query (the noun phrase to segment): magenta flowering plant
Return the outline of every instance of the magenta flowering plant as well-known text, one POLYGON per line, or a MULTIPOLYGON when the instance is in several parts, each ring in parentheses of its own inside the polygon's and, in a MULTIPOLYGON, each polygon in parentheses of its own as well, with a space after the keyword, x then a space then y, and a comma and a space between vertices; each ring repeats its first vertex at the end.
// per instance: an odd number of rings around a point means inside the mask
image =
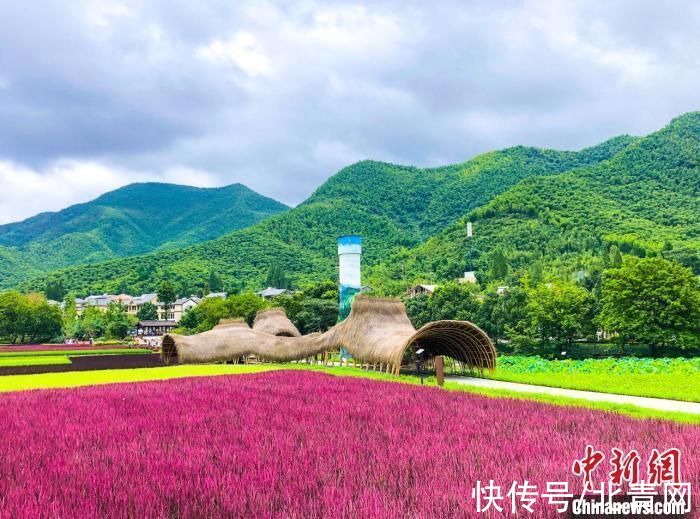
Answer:
MULTIPOLYGON (((476 517, 471 491, 478 481, 493 480, 505 487, 526 480, 544 489, 546 482, 567 481, 576 489, 581 481, 571 473, 572 461, 581 457, 589 444, 604 452, 635 449, 642 453, 674 447, 683 452, 682 477, 696 486, 700 482, 699 427, 658 420, 640 420, 605 412, 507 399, 496 399, 431 388, 305 372, 282 371, 251 375, 223 376, 79 388, 8 393, 0 396, 0 517, 404 517, 476 517)), ((557 517, 555 509, 538 502, 537 517, 557 517)), ((601 468, 596 480, 606 477, 607 468, 601 468)))

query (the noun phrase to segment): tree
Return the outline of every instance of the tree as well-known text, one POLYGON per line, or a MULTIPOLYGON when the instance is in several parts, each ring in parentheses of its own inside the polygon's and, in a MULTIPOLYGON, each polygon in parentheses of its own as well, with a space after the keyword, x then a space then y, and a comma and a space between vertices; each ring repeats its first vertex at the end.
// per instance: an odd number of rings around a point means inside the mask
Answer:
POLYGON ((490 291, 484 294, 484 298, 479 310, 479 314, 476 322, 481 327, 497 342, 513 338, 513 337, 526 335, 529 325, 527 307, 527 293, 522 287, 512 287, 500 294, 494 291, 490 291))
POLYGON ((137 316, 139 320, 157 320, 158 318, 157 306, 150 302, 147 302, 140 306, 138 313, 137 311, 137 316))
POLYGON ((87 306, 83 311, 78 322, 78 326, 75 335, 84 338, 94 338, 104 336, 106 323, 105 320, 105 314, 98 308, 94 306, 87 306))
POLYGON ((64 337, 72 337, 76 326, 76 323, 78 319, 76 303, 74 297, 66 297, 64 300, 64 304, 62 324, 62 329, 64 337))
POLYGON ((49 305, 46 299, 41 294, 35 293, 24 295, 17 292, 8 292, 0 295, 0 336, 6 338, 13 343, 29 341, 43 341, 55 339, 61 335, 62 317, 60 309, 54 305, 49 305))
POLYGON ((592 295, 585 289, 573 283, 565 282, 539 285, 528 292, 527 308, 530 314, 532 324, 537 331, 543 343, 547 342, 550 338, 556 341, 562 353, 564 344, 570 346, 574 338, 586 332, 591 332, 592 313, 594 301, 592 295))
POLYGON ((14 344, 17 340, 22 332, 23 324, 27 319, 28 307, 26 300, 19 292, 13 291, 0 294, 0 336, 8 338, 9 341, 14 344))
POLYGON ((606 270, 603 274, 602 291, 602 307, 599 321, 607 330, 618 333, 621 341, 647 343, 655 354, 659 353, 657 348, 674 344, 682 347, 700 342, 700 285, 691 270, 675 262, 657 257, 641 259, 629 256, 624 259, 621 267, 606 270))
POLYGON ((291 283, 282 269, 279 265, 275 264, 270 267, 265 282, 268 287, 284 288, 287 289, 291 288, 291 283))
POLYGON ((228 317, 239 317, 244 318, 251 326, 258 311, 269 306, 267 302, 262 298, 251 292, 247 292, 237 295, 232 295, 225 300, 228 311, 228 317))
POLYGON ((157 294, 158 301, 162 304, 163 308, 163 319, 167 320, 169 310, 172 305, 176 300, 176 296, 174 288, 172 284, 168 281, 163 281, 161 284, 157 294))
POLYGON ((610 266, 614 268, 619 268, 622 264, 623 261, 621 253, 617 245, 612 244, 609 250, 608 259, 610 266))
POLYGON ((196 307, 184 313, 180 320, 178 324, 180 328, 183 328, 190 331, 195 330, 201 323, 201 312, 197 312, 197 307, 196 307))
POLYGON ((133 322, 134 318, 128 314, 124 306, 115 302, 111 302, 109 305, 105 314, 105 334, 108 338, 117 339, 121 339, 127 336, 128 332, 133 326, 135 323, 133 322))
POLYGON ((423 294, 412 298, 408 298, 404 300, 404 306, 405 304, 407 314, 412 323, 415 328, 419 328, 426 324, 432 320, 431 316, 430 299, 428 295, 423 294))
POLYGON ((498 248, 493 254, 491 258, 489 272, 492 279, 497 280, 504 280, 508 273, 508 265, 506 257, 502 249, 498 248))
POLYGON ((303 291, 298 291, 294 293, 275 297, 270 303, 274 306, 282 307, 286 314, 302 334, 325 331, 337 323, 338 313, 338 295, 337 284, 331 281, 325 281, 307 286, 303 291))
POLYGON ((249 292, 238 295, 232 295, 225 299, 221 298, 208 298, 202 301, 199 305, 185 313, 179 323, 180 327, 192 332, 200 332, 209 330, 218 324, 221 319, 228 318, 243 318, 251 325, 258 311, 268 307, 268 302, 253 293, 249 292))
POLYGON ((51 341, 60 338, 62 329, 62 314, 60 308, 54 305, 50 305, 44 300, 35 305, 32 309, 33 316, 32 323, 32 327, 28 332, 30 338, 30 342, 42 342, 51 341))
POLYGON ((294 317, 293 321, 302 334, 306 334, 314 332, 324 332, 337 323, 338 315, 338 302, 329 299, 309 298, 302 301, 300 310, 294 317))
POLYGON ((211 270, 209 276, 208 280, 209 290, 212 292, 223 292, 223 281, 221 277, 213 270, 211 270))
POLYGON ((479 306, 479 302, 477 298, 478 286, 473 284, 462 284, 455 282, 449 282, 437 287, 430 298, 430 306, 431 316, 433 320, 464 320, 475 321, 478 314, 479 306))
POLYGON ((62 301, 66 293, 63 284, 63 280, 59 278, 49 278, 46 280, 46 284, 44 292, 47 299, 55 301, 62 301))
POLYGON ((319 299, 338 300, 338 284, 332 281, 328 280, 323 282, 317 283, 304 288, 303 292, 304 296, 308 298, 319 299))

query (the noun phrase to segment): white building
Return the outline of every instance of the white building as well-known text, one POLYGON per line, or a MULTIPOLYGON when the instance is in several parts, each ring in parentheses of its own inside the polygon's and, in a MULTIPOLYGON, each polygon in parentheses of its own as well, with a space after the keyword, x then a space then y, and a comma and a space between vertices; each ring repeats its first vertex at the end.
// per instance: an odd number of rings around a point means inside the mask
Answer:
POLYGON ((283 289, 271 287, 267 287, 267 288, 261 291, 257 292, 257 295, 265 299, 271 298, 286 294, 289 292, 287 289, 283 289))

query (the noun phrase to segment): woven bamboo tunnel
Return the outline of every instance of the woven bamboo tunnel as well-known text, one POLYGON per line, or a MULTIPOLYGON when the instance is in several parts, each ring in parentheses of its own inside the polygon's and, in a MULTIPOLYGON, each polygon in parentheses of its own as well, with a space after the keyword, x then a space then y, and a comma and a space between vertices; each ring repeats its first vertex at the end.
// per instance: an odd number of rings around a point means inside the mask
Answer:
POLYGON ((243 321, 225 320, 210 331, 191 336, 168 334, 164 335, 162 355, 166 363, 198 363, 229 361, 254 355, 262 360, 280 362, 305 359, 343 347, 350 353, 357 364, 378 365, 389 373, 398 374, 407 348, 423 349, 425 359, 440 355, 450 357, 464 368, 479 371, 495 369, 496 351, 486 333, 470 322, 446 320, 431 322, 416 331, 409 320, 403 303, 396 299, 374 298, 361 295, 355 298, 349 317, 323 334, 313 334, 301 336, 282 309, 271 309, 259 313, 251 330, 243 321))

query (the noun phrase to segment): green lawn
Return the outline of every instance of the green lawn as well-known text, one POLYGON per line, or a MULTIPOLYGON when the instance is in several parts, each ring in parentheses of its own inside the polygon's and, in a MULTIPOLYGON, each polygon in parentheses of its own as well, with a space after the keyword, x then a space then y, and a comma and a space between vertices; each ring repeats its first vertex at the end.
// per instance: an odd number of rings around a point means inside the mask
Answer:
POLYGON ((497 380, 610 393, 700 402, 700 358, 682 359, 615 358, 576 360, 548 360, 537 357, 513 356, 503 356, 498 358, 496 373, 484 373, 485 377, 497 380))
POLYGON ((152 353, 152 351, 148 349, 128 349, 110 349, 88 350, 51 350, 29 351, 5 352, 0 352, 0 360, 4 357, 28 357, 51 356, 63 355, 68 356, 101 355, 126 354, 135 354, 152 353))
POLYGON ((46 365, 71 364, 70 360, 67 356, 61 355, 54 355, 50 356, 40 356, 36 357, 30 356, 4 356, 0 357, 0 368, 5 367, 16 367, 29 366, 46 365))

